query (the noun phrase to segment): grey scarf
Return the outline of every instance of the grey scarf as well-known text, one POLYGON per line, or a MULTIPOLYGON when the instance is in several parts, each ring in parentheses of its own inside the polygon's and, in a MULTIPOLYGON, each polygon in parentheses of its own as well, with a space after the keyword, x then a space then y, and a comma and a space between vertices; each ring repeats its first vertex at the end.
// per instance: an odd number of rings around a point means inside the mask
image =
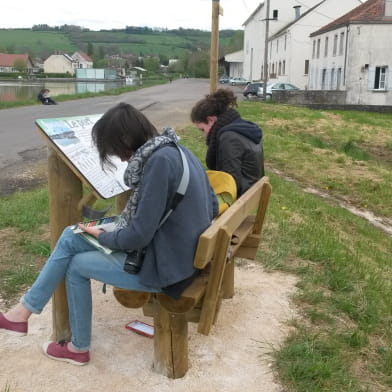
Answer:
POLYGON ((122 212, 119 220, 117 224, 117 228, 122 228, 128 226, 129 222, 136 212, 139 199, 139 192, 140 184, 143 178, 145 164, 154 151, 163 146, 172 143, 178 144, 178 137, 173 128, 164 128, 162 134, 149 140, 138 149, 128 162, 128 165, 124 173, 124 182, 129 187, 132 192, 132 195, 128 201, 126 206, 122 212))

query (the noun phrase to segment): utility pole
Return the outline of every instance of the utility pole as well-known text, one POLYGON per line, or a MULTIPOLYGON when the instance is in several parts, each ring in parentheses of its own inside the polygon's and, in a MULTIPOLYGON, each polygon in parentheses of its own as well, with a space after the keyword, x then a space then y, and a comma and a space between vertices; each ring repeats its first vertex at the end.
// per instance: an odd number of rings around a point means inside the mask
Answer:
POLYGON ((266 100, 266 96, 267 96, 266 92, 267 88, 268 76, 269 71, 268 68, 268 51, 269 29, 269 22, 270 4, 270 0, 266 0, 266 9, 265 30, 265 38, 264 59, 264 63, 263 70, 264 74, 263 83, 263 99, 266 100))
POLYGON ((218 79, 218 67, 219 45, 219 17, 220 9, 219 0, 212 0, 212 14, 211 37, 210 62, 210 94, 214 93, 217 89, 218 79))
POLYGON ((273 18, 269 18, 270 12, 270 0, 266 0, 266 18, 263 20, 266 22, 265 29, 265 38, 264 59, 264 64, 263 69, 264 73, 263 84, 263 99, 266 100, 267 94, 266 94, 268 78, 269 71, 268 68, 268 57, 269 25, 269 20, 276 21, 278 20, 278 11, 277 9, 273 10, 273 18))

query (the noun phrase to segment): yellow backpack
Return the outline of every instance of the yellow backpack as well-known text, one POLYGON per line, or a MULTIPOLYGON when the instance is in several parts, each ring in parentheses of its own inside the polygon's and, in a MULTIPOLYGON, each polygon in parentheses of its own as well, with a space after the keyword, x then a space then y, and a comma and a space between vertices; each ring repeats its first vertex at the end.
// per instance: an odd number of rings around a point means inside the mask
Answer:
POLYGON ((216 194, 219 204, 219 215, 221 215, 224 211, 228 209, 231 204, 236 200, 237 196, 237 189, 235 181, 233 177, 229 174, 225 172, 221 171, 207 170, 206 172, 211 186, 216 194))

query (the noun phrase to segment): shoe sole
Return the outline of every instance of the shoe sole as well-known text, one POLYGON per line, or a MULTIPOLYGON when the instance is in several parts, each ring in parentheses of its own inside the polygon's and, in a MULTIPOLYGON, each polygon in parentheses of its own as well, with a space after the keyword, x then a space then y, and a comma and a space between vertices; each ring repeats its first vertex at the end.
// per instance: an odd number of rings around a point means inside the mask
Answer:
POLYGON ((3 332, 9 335, 19 337, 26 336, 27 334, 27 332, 20 332, 7 329, 3 328, 0 328, 0 332, 3 332))
POLYGON ((47 349, 49 345, 52 342, 47 342, 42 345, 42 347, 43 351, 46 356, 54 360, 60 361, 73 364, 73 365, 82 366, 86 365, 89 363, 87 362, 81 362, 73 360, 69 358, 64 358, 52 356, 53 355, 48 354, 47 349))

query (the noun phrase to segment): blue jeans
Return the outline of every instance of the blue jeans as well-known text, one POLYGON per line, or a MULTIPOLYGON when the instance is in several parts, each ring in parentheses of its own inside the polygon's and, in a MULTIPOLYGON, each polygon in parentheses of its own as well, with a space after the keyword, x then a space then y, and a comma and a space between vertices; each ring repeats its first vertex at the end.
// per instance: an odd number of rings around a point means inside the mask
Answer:
POLYGON ((94 279, 114 286, 126 289, 149 292, 161 292, 156 288, 147 287, 140 283, 138 275, 133 275, 123 271, 124 262, 127 255, 123 252, 117 252, 107 255, 99 251, 79 236, 73 233, 70 229, 66 228, 59 239, 54 249, 33 285, 21 299, 21 303, 30 311, 34 313, 40 313, 48 302, 60 282, 65 278, 69 313, 69 317, 72 336, 71 342, 78 350, 88 350, 91 342, 91 322, 92 310, 91 287, 90 279, 94 279))

